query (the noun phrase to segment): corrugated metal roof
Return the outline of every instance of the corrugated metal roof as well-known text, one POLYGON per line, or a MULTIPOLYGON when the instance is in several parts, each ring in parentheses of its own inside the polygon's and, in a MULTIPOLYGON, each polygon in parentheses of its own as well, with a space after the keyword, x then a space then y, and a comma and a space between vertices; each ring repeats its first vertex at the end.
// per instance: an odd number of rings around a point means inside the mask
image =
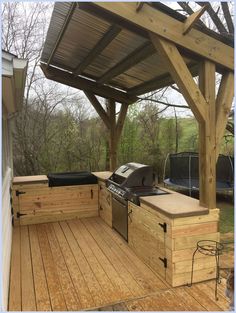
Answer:
MULTIPOLYGON (((57 48, 51 59, 50 64, 69 71, 73 72, 94 48, 103 37, 112 25, 103 19, 85 11, 84 11, 77 5, 72 16, 57 48)), ((126 29, 122 29, 118 35, 112 40, 102 52, 95 57, 87 67, 82 71, 81 75, 96 81, 105 73, 125 58, 135 50, 143 45, 147 42, 148 43, 147 39, 126 29)), ((127 90, 150 80, 160 75, 168 74, 167 70, 160 56, 156 53, 143 60, 124 72, 111 79, 106 83, 113 87, 128 91, 127 90)), ((54 7, 48 32, 41 59, 41 61, 47 63, 55 46, 69 11, 72 3, 57 2, 54 7)), ((194 60, 186 59, 187 63, 194 60)))

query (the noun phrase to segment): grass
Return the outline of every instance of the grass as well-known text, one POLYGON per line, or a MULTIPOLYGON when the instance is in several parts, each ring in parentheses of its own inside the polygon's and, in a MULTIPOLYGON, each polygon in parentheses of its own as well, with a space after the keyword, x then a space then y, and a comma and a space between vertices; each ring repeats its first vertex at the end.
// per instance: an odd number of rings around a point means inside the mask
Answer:
POLYGON ((220 233, 225 233, 234 232, 234 205, 231 203, 222 200, 217 202, 217 207, 220 208, 220 233))

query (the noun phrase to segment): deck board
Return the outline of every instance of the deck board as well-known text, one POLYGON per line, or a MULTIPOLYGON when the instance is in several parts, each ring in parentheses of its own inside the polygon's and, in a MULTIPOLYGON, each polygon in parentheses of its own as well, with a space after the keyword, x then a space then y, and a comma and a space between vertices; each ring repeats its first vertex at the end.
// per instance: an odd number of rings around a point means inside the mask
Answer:
POLYGON ((102 311, 227 311, 230 303, 224 294, 225 280, 218 287, 219 302, 214 299, 214 281, 195 284, 190 287, 171 287, 151 269, 141 261, 118 234, 104 223, 100 218, 90 218, 76 219, 68 221, 17 227, 13 228, 13 235, 11 269, 9 301, 9 310, 15 311, 28 310, 48 311, 52 310, 61 311, 97 310, 102 311))
POLYGON ((30 243, 31 249, 32 265, 33 271, 34 283, 36 302, 36 306, 38 311, 50 311, 51 309, 51 305, 48 288, 42 258, 38 239, 37 230, 35 225, 31 225, 33 226, 29 226, 30 243))
POLYGON ((47 225, 43 224, 39 225, 37 225, 37 229, 42 258, 43 260, 46 276, 48 288, 51 302, 52 310, 55 311, 63 311, 67 310, 67 309, 64 297, 59 278, 56 268, 56 266, 54 263, 53 257, 47 236, 47 225))
POLYGON ((21 266, 20 249, 21 251, 20 240, 20 227, 15 227, 14 229, 13 227, 12 241, 12 245, 11 266, 10 282, 9 299, 9 310, 12 311, 21 311, 21 269, 20 271, 21 266))
POLYGON ((29 231, 27 226, 23 226, 25 227, 21 227, 21 241, 20 239, 21 245, 21 280, 22 284, 21 285, 22 307, 22 311, 34 311, 36 310, 36 306, 33 275, 32 269, 31 254, 30 244, 29 231))

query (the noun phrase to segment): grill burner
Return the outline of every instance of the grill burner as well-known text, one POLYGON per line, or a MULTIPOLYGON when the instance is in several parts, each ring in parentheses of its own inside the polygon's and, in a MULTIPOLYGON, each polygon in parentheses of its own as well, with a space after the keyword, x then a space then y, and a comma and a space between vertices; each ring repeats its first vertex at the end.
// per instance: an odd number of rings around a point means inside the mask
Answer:
POLYGON ((127 163, 116 170, 107 181, 107 188, 112 194, 112 227, 123 236, 126 241, 128 241, 128 200, 132 202, 137 205, 140 205, 139 197, 154 195, 162 195, 168 193, 153 186, 155 178, 152 167, 150 166, 137 163, 127 163))

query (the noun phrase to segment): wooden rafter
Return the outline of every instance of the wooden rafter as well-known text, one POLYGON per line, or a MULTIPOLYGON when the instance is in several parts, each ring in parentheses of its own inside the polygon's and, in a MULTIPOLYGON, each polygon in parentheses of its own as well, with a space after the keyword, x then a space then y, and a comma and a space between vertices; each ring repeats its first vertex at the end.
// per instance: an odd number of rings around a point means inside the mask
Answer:
POLYGON ((103 121, 107 128, 108 129, 110 129, 110 122, 109 117, 98 100, 95 95, 90 92, 83 91, 88 99, 93 106, 100 117, 103 121))
POLYGON ((221 6, 224 14, 225 20, 227 24, 228 29, 231 34, 234 34, 234 26, 233 22, 229 9, 228 2, 221 2, 221 6))
POLYGON ((186 35, 199 20, 200 18, 206 10, 207 6, 203 6, 201 9, 195 12, 188 17, 184 23, 184 26, 183 35, 186 35))
POLYGON ((221 76, 222 77, 221 81, 216 100, 216 155, 218 158, 219 152, 219 148, 222 137, 223 137, 230 111, 232 104, 234 93, 234 75, 232 72, 228 72, 221 76))
POLYGON ((144 44, 139 47, 134 51, 131 53, 117 64, 106 72, 99 78, 97 82, 101 84, 109 82, 111 79, 117 76, 126 71, 130 68, 147 58, 156 52, 154 47, 153 46, 150 42, 145 42, 144 44))
MULTIPOLYGON (((164 74, 160 76, 158 76, 150 80, 131 88, 128 90, 128 94, 131 95, 141 95, 149 92, 153 90, 155 90, 166 87, 166 86, 174 84, 175 82, 172 77, 168 74, 164 74)), ((190 72, 193 77, 198 75, 198 68, 199 68, 198 64, 192 64, 192 63, 188 65, 188 67, 190 72)))
POLYGON ((160 37, 150 33, 150 37, 154 46, 155 46, 159 53, 163 56, 163 60, 165 60, 165 64, 172 77, 173 78, 192 111, 196 118, 199 122, 203 122, 205 120, 206 112, 206 102, 201 92, 198 87, 194 81, 190 72, 187 67, 187 66, 175 45, 172 43, 160 37))
POLYGON ((228 33, 227 30, 221 21, 219 17, 214 10, 211 5, 210 2, 196 2, 198 5, 203 6, 207 6, 207 11, 211 18, 218 30, 221 34, 226 34, 228 33))
POLYGON ((69 10, 66 18, 59 34, 57 40, 51 53, 48 59, 47 63, 48 67, 50 63, 53 58, 54 55, 61 41, 69 23, 72 16, 76 7, 76 2, 73 2, 69 10))
POLYGON ((43 70, 44 74, 47 78, 69 86, 79 89, 84 91, 91 92, 99 96, 106 98, 110 98, 115 100, 121 103, 129 103, 127 104, 133 103, 137 101, 137 97, 127 95, 126 93, 108 86, 99 86, 96 82, 80 77, 76 77, 72 74, 54 67, 47 67, 46 64, 41 63, 41 69, 43 70))
MULTIPOLYGON (((187 2, 177 2, 180 6, 185 11, 190 15, 192 15, 194 12, 192 8, 191 8, 187 2)), ((198 20, 197 23, 199 25, 201 25, 201 27, 206 28, 206 25, 200 20, 198 20)))
POLYGON ((203 57, 208 59, 229 69, 234 70, 234 53, 233 48, 196 29, 192 29, 191 36, 185 36, 182 34, 183 30, 183 23, 148 5, 145 5, 140 12, 136 13, 136 4, 131 2, 122 3, 118 1, 115 6, 113 3, 105 2, 96 2, 94 5, 111 13, 115 14, 121 18, 129 21, 146 30, 161 36, 166 39, 203 57))
POLYGON ((112 25, 109 29, 105 34, 98 42, 94 47, 95 48, 91 49, 89 53, 86 57, 77 67, 74 71, 73 74, 76 75, 80 75, 91 62, 102 52, 121 31, 123 29, 117 25, 112 25))

